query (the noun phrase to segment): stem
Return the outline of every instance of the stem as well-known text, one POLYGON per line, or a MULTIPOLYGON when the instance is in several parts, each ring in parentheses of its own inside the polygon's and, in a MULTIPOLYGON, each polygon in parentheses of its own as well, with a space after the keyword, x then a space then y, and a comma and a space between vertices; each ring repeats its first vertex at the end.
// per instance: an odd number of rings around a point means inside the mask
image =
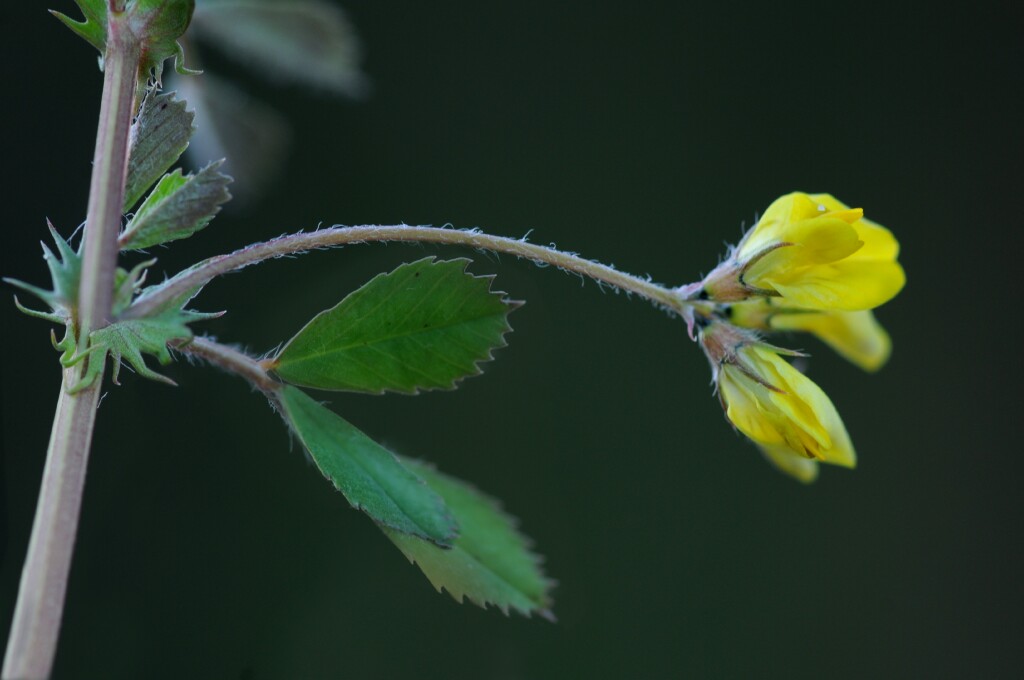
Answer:
POLYGON ((44 678, 49 676, 56 648, 74 542, 76 534, 88 456, 103 374, 91 386, 72 395, 66 390, 79 379, 77 367, 65 370, 47 454, 34 523, 19 588, 3 670, 3 678, 44 678))
MULTIPOLYGON (((103 369, 91 386, 69 395, 68 388, 79 381, 82 366, 64 370, 34 522, 22 575, 3 668, 3 678, 46 678, 51 672, 58 639, 95 418, 103 377, 103 369)), ((118 236, 124 193, 129 134, 140 55, 139 43, 112 5, 108 18, 107 46, 104 57, 104 80, 83 247, 83 268, 77 312, 79 347, 85 349, 90 332, 106 325, 111 314, 118 236)), ((104 361, 104 354, 88 360, 104 361)))
POLYGON ((178 346, 177 350, 203 359, 223 369, 236 374, 250 382, 253 386, 270 395, 280 389, 281 384, 269 376, 258 360, 238 350, 218 343, 208 338, 196 336, 189 342, 178 346))
POLYGON ((512 255, 580 274, 623 291, 636 294, 675 313, 683 314, 686 309, 702 303, 687 299, 691 287, 668 288, 573 254, 511 238, 489 235, 481 232, 422 226, 384 226, 333 227, 315 232, 286 235, 269 241, 248 246, 229 254, 212 257, 183 272, 148 295, 143 295, 121 317, 125 319, 145 317, 181 297, 193 294, 213 278, 268 259, 297 254, 320 248, 370 242, 423 242, 463 246, 512 255))
POLYGON ((110 321, 118 249, 117 240, 124 201, 130 128, 137 74, 140 60, 140 45, 127 26, 112 14, 108 23, 107 47, 104 62, 104 81, 83 244, 83 270, 79 293, 79 345, 85 349, 89 332, 105 327, 110 321))
POLYGON ((218 343, 211 338, 196 336, 190 341, 175 347, 179 351, 200 358, 226 371, 234 374, 248 381, 251 386, 261 391, 269 400, 274 408, 280 411, 279 394, 283 384, 272 378, 265 368, 265 363, 234 348, 218 343))

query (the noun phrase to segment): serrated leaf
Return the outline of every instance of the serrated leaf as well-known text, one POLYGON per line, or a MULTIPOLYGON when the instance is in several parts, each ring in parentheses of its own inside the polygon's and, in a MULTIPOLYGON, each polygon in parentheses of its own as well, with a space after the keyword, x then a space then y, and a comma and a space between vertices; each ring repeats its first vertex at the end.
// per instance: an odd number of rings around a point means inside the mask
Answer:
POLYGON ((242 63, 280 80, 297 82, 353 96, 361 94, 366 88, 365 79, 360 71, 361 49, 355 32, 344 13, 337 7, 319 0, 292 0, 285 2, 270 0, 222 0, 200 4, 194 16, 193 32, 242 63))
POLYGON ((175 92, 148 96, 144 101, 130 132, 130 147, 125 194, 124 212, 129 211, 143 195, 178 159, 188 146, 190 138, 195 133, 194 113, 186 110, 186 102, 175 98, 175 92))
POLYGON ((106 0, 75 0, 84 17, 85 21, 77 21, 60 12, 49 10, 53 15, 70 29, 93 46, 103 55, 105 51, 106 41, 107 8, 106 0))
POLYGON ((352 506, 363 511, 380 524, 394 530, 399 535, 412 535, 441 546, 449 546, 458 532, 458 525, 452 518, 443 500, 415 474, 401 464, 396 457, 342 418, 295 387, 284 386, 277 396, 284 416, 320 470, 343 494, 352 506))
POLYGON ((550 590, 552 584, 540 567, 540 558, 530 551, 529 541, 516 530, 516 521, 502 511, 498 503, 460 480, 441 473, 425 463, 402 458, 402 462, 442 496, 460 524, 460 534, 450 550, 442 550, 427 542, 382 527, 384 532, 411 562, 416 563, 439 592, 444 589, 460 603, 465 597, 482 608, 492 604, 507 614, 510 608, 528 616, 534 612, 552 620, 550 590))
POLYGON ((506 315, 518 305, 489 290, 493 277, 476 277, 464 271, 470 260, 436 261, 431 257, 400 266, 391 273, 380 274, 334 307, 317 315, 285 345, 274 361, 274 371, 287 382, 315 388, 380 393, 387 390, 411 394, 421 389, 453 389, 457 380, 480 373, 477 363, 491 359, 492 350, 505 345, 504 336, 510 329, 506 315))
POLYGON ((122 250, 136 250, 188 237, 205 227, 219 210, 221 205, 231 198, 226 186, 231 182, 231 178, 218 172, 221 162, 215 162, 207 166, 194 175, 183 176, 180 168, 164 176, 140 207, 119 238, 119 245, 122 250))

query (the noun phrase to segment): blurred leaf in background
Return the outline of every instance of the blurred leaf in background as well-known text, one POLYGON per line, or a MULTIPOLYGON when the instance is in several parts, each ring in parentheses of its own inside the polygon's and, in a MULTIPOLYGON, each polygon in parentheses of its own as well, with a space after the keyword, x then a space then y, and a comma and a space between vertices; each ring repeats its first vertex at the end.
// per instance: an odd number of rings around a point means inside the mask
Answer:
POLYGON ((295 84, 329 94, 358 99, 366 95, 370 85, 361 70, 362 52, 360 41, 343 10, 322 0, 199 0, 187 35, 190 66, 205 69, 202 78, 168 77, 167 89, 177 89, 196 114, 197 129, 188 152, 191 163, 198 168, 213 160, 226 159, 223 171, 235 178, 234 193, 243 201, 274 179, 286 155, 291 135, 289 123, 278 111, 201 65, 202 52, 210 46, 277 85, 295 84))

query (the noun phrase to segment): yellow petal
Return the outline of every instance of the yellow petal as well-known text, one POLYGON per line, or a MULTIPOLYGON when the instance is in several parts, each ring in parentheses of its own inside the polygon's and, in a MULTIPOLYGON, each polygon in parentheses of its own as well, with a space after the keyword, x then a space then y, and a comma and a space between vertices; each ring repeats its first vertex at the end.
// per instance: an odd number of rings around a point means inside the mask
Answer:
POLYGON ((796 454, 810 453, 823 462, 851 467, 855 466, 856 458, 849 436, 839 415, 831 401, 820 387, 772 351, 759 347, 754 350, 771 365, 774 384, 785 393, 771 393, 772 402, 796 425, 816 442, 819 446, 808 445, 808 438, 801 437, 805 449, 793 448, 796 454))
POLYGON ((857 232, 860 239, 865 244, 853 257, 866 260, 877 260, 892 261, 896 259, 899 253, 899 243, 888 229, 869 220, 861 219, 852 225, 857 232))
POLYGON ((760 347, 753 347, 748 353, 759 373, 771 384, 781 390, 777 392, 769 391, 766 396, 773 406, 784 416, 788 426, 783 431, 786 440, 795 451, 804 455, 819 457, 819 450, 831 448, 831 436, 800 391, 804 386, 799 382, 802 380, 813 385, 809 380, 773 351, 760 347))
POLYGON ((767 347, 750 346, 741 350, 741 365, 777 390, 771 390, 755 380, 736 364, 725 364, 719 374, 718 384, 728 419, 745 435, 759 444, 780 446, 799 456, 816 458, 822 462, 854 467, 855 454, 847 432, 831 401, 819 387, 767 347))
POLYGON ((816 205, 807 195, 800 192, 793 192, 777 199, 769 206, 753 229, 744 237, 737 250, 737 257, 741 260, 753 255, 770 245, 784 241, 779 235, 780 231, 796 219, 803 219, 817 213, 816 205))
POLYGON ((818 476, 819 470, 818 461, 801 456, 795 454, 785 446, 771 445, 759 445, 759 448, 766 459, 779 470, 806 484, 814 482, 818 476))
MULTIPOLYGON (((894 260, 899 254, 899 244, 888 229, 867 219, 860 219, 852 224, 857 231, 859 238, 866 244, 856 256, 867 259, 883 259, 894 260)), ((831 213, 842 213, 850 210, 846 205, 829 194, 811 194, 808 198, 824 206, 831 213)))
POLYGON ((725 366, 720 374, 718 388, 726 405, 726 415, 730 422, 747 437, 759 443, 783 443, 784 439, 772 417, 762 407, 757 391, 768 392, 764 387, 754 383, 744 376, 735 376, 733 367, 725 366))
POLYGON ((870 310, 851 312, 833 312, 781 313, 771 317, 770 322, 772 329, 805 331, 812 333, 843 357, 867 371, 876 371, 887 361, 891 353, 891 341, 886 331, 877 321, 870 310))
POLYGON ((857 260, 855 256, 838 262, 785 271, 776 271, 763 275, 758 280, 762 285, 778 292, 788 304, 807 309, 858 311, 873 308, 885 303, 899 293, 905 283, 905 274, 899 263, 892 261, 857 260))
POLYGON ((779 247, 761 257, 746 270, 742 279, 746 284, 757 287, 767 287, 762 285, 767 277, 783 277, 799 268, 817 264, 830 263, 847 258, 857 252, 863 245, 853 227, 844 221, 827 217, 800 221, 777 231, 781 242, 792 245, 779 247))

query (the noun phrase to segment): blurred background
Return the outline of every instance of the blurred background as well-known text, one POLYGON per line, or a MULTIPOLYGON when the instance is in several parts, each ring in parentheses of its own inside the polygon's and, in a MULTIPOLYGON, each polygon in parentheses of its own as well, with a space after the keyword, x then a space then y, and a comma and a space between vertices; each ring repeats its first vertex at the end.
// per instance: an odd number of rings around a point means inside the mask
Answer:
MULTIPOLYGON (((510 318, 515 330, 495 361, 455 391, 414 397, 322 394, 340 414, 397 452, 424 458, 501 499, 533 539, 554 579, 556 624, 486 611, 442 595, 308 463, 266 401, 237 378, 181 362, 166 368, 178 389, 124 375, 100 408, 55 677, 155 678, 1012 677, 1021 665, 1020 503, 1019 363, 1014 316, 1021 145, 1021 38, 1005 1, 944 12, 897 6, 877 14, 843 1, 811 13, 777 2, 760 8, 727 3, 386 3, 350 0, 342 4, 364 48, 362 97, 356 100, 266 79, 198 42, 186 55, 280 114, 290 127, 290 151, 267 165, 267 183, 246 193, 201 234, 157 252, 156 276, 251 242, 323 224, 452 224, 559 246, 668 284, 686 284, 707 271, 775 197, 793 190, 830 192, 896 232, 908 287, 877 314, 895 341, 890 365, 868 376, 804 336, 781 341, 813 352, 809 372, 837 404, 860 454, 857 471, 825 467, 817 484, 806 488, 774 471, 723 419, 704 359, 677 318, 556 271, 479 253, 404 245, 360 246, 267 264, 210 284, 195 307, 231 312, 203 328, 222 340, 265 353, 376 273, 427 255, 473 257, 472 272, 497 275, 495 287, 528 303, 510 318)), ((41 284, 47 280, 39 248, 48 216, 65 236, 84 219, 101 81, 93 50, 44 12, 46 6, 77 15, 71 0, 51 0, 2 21, 15 40, 5 57, 5 220, 0 274, 41 284)), ((0 634, 5 639, 31 523, 60 377, 45 323, 17 314, 9 290, 1 301, 0 634)))

